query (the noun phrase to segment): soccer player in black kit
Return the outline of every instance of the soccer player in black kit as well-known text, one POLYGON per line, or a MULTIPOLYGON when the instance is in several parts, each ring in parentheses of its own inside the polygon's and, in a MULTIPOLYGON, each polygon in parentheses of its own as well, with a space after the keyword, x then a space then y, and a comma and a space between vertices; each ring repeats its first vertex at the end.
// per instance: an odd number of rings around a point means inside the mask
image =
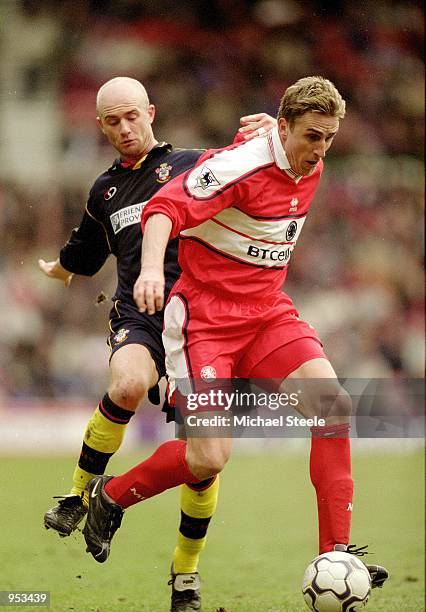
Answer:
MULTIPOLYGON (((110 383, 107 392, 99 403, 86 428, 81 452, 73 477, 73 484, 70 494, 60 497, 57 505, 46 512, 44 519, 45 527, 54 529, 62 536, 68 536, 75 530, 87 511, 86 484, 94 475, 103 474, 110 458, 120 448, 127 425, 143 398, 151 391, 150 398, 155 399, 158 380, 165 374, 164 353, 162 342, 163 311, 154 315, 140 314, 133 300, 133 286, 140 272, 142 236, 140 226, 141 211, 147 200, 172 178, 193 166, 201 154, 201 150, 174 149, 170 144, 156 141, 152 128, 155 112, 142 83, 127 77, 117 77, 106 82, 98 91, 96 108, 98 124, 111 145, 119 152, 120 158, 96 180, 91 190, 81 224, 72 233, 56 261, 39 260, 39 267, 49 277, 62 280, 68 288, 74 273, 91 276, 98 272, 111 253, 117 258, 118 282, 110 315, 110 383)), ((219 481, 217 476, 195 485, 181 485, 181 517, 177 545, 173 554, 171 582, 172 592, 171 611, 201 609, 200 580, 197 570, 199 555, 205 544, 207 528, 217 504, 219 481)), ((169 241, 165 261, 166 294, 181 273, 177 261, 177 239, 169 241)), ((260 114, 240 119, 247 139, 260 134, 274 122, 268 115, 260 114)))

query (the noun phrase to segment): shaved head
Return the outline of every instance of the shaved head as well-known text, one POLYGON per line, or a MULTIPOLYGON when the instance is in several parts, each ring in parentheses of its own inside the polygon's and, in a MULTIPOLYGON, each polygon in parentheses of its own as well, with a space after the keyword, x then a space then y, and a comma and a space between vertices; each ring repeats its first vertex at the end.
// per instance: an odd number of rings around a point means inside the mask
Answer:
POLYGON ((149 105, 148 95, 145 88, 138 80, 128 77, 115 77, 103 84, 97 92, 96 107, 97 114, 100 118, 104 113, 105 109, 113 108, 124 103, 132 103, 141 108, 147 108, 149 105))
POLYGON ((152 125, 155 115, 155 106, 149 102, 147 93, 143 85, 138 80, 128 77, 115 77, 102 85, 97 93, 96 106, 98 124, 110 143, 119 153, 123 161, 136 163, 154 147, 157 143, 152 130, 152 125))

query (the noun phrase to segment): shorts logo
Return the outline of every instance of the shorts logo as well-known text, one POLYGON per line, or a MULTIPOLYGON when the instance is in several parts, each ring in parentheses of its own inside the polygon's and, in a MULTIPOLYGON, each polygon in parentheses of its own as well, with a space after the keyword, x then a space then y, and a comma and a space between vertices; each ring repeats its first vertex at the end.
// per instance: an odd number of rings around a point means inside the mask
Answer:
POLYGON ((111 215, 110 214, 110 219, 112 227, 114 234, 118 234, 121 230, 129 226, 136 224, 140 224, 142 211, 147 202, 148 201, 137 203, 127 207, 121 209, 111 215))
POLYGON ((123 328, 122 328, 114 335, 113 339, 116 344, 119 344, 123 342, 128 336, 130 330, 123 328))
POLYGON ((205 190, 212 186, 219 186, 220 184, 210 169, 205 165, 196 179, 196 183, 195 188, 201 188, 205 190))
POLYGON ((205 366, 200 370, 201 378, 207 382, 212 381, 216 379, 217 375, 215 368, 212 366, 205 366))
POLYGON ((113 186, 115 187, 110 187, 109 189, 104 192, 104 199, 108 201, 109 200, 113 198, 116 195, 117 191, 117 187, 113 186))
POLYGON ((294 221, 292 221, 288 226, 286 232, 286 241, 291 241, 295 236, 297 232, 297 223, 294 221))
POLYGON ((168 163, 161 163, 159 167, 154 171, 158 174, 157 182, 160 183, 164 183, 170 180, 171 176, 170 171, 172 170, 172 166, 167 164, 168 163))

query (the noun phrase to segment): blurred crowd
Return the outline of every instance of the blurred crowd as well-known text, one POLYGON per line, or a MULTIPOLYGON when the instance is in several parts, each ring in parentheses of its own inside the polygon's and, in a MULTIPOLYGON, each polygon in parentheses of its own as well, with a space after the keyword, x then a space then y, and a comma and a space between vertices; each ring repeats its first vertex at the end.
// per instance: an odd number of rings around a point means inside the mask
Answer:
POLYGON ((275 116, 283 90, 299 77, 318 73, 334 81, 347 102, 347 116, 327 158, 322 184, 292 259, 286 288, 304 317, 317 328, 337 372, 343 377, 418 377, 424 374, 423 215, 423 163, 424 121, 423 4, 415 1, 366 0, 362 2, 278 0, 90 0, 4 0, 0 5, 0 76, 0 286, 2 297, 2 331, 0 335, 0 398, 84 396, 96 400, 105 390, 108 354, 105 342, 109 302, 97 297, 113 295, 115 269, 112 260, 94 279, 74 278, 69 289, 42 276, 37 267, 37 258, 54 259, 73 227, 79 224, 90 184, 115 158, 95 124, 95 96, 98 87, 111 76, 128 75, 143 81, 156 108, 155 135, 177 146, 204 147, 228 145, 239 125, 239 116, 262 110, 275 116))

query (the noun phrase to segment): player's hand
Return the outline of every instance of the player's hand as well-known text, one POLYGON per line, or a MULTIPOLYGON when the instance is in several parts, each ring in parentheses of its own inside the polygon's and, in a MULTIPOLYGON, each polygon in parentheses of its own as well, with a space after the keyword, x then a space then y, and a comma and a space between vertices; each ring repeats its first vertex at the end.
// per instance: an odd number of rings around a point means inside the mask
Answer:
POLYGON ((133 294, 134 300, 138 308, 139 312, 150 314, 154 314, 156 311, 160 311, 164 305, 164 292, 165 282, 164 273, 162 269, 152 267, 150 268, 143 268, 134 286, 133 294))
POLYGON ((263 136, 265 134, 277 124, 276 119, 265 113, 259 113, 246 116, 240 118, 240 122, 241 126, 238 131, 247 141, 259 136, 263 136))
POLYGON ((50 278, 58 279, 64 282, 65 287, 69 287, 72 279, 73 275, 60 264, 59 260, 48 262, 42 259, 38 259, 38 264, 40 269, 44 274, 50 278))

